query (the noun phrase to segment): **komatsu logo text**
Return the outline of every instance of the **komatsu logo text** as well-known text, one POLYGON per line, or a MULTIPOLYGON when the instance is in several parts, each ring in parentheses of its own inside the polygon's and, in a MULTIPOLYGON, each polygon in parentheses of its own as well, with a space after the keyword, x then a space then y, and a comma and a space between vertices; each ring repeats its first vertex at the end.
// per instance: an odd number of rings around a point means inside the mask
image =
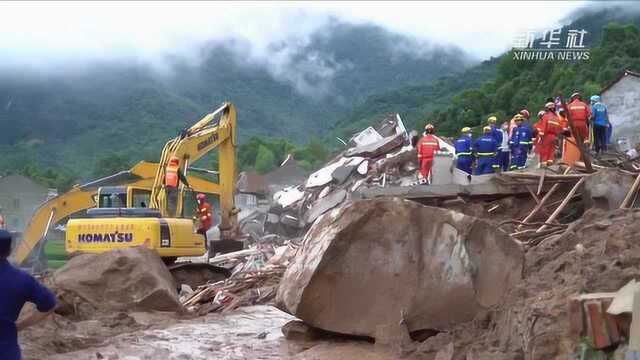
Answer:
POLYGON ((218 133, 214 133, 208 137, 203 141, 199 143, 198 142, 197 148, 199 152, 208 146, 214 143, 218 140, 219 136, 218 133))
POLYGON ((91 243, 114 242, 132 242, 133 238, 133 233, 123 233, 116 232, 112 233, 94 233, 78 234, 78 242, 83 243, 91 243))

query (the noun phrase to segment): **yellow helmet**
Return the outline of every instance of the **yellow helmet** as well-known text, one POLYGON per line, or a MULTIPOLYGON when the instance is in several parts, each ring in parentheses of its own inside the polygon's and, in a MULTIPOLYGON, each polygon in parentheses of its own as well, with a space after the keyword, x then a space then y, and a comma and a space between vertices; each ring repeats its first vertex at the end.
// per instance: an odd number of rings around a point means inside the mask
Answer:
POLYGON ((434 129, 434 126, 430 123, 425 126, 425 130, 430 129, 434 129))
POLYGON ((466 133, 471 132, 471 128, 469 127, 463 127, 461 130, 462 133, 466 133))
POLYGON ((489 122, 487 123, 496 123, 497 121, 497 117, 495 116, 490 116, 487 121, 489 122))
POLYGON ((490 126, 487 126, 483 127, 483 132, 490 132, 492 130, 490 126))

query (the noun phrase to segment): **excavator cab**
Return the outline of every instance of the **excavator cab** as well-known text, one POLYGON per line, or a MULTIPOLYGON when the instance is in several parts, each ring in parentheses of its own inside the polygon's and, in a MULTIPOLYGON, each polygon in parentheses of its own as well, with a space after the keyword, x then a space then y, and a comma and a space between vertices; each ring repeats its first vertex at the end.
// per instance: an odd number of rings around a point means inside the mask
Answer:
POLYGON ((148 189, 129 186, 105 186, 98 189, 96 204, 98 208, 148 208, 149 200, 150 202, 151 191, 148 189))

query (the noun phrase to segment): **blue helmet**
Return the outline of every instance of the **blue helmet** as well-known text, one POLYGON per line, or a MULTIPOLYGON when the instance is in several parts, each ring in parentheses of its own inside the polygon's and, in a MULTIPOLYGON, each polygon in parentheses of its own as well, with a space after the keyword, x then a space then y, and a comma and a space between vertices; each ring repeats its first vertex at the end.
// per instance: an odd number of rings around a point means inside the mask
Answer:
POLYGON ((591 96, 590 100, 593 102, 599 102, 600 100, 600 96, 596 95, 592 95, 594 96, 591 96))

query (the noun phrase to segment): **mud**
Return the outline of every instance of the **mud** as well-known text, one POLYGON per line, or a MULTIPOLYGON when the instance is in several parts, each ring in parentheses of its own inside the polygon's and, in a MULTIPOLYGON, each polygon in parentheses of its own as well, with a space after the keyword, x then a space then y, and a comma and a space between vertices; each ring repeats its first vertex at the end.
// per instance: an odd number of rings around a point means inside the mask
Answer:
POLYGON ((572 224, 564 234, 550 237, 526 253, 525 280, 506 295, 503 303, 478 316, 471 322, 457 327, 450 332, 455 344, 454 359, 521 359, 532 360, 565 359, 575 350, 576 340, 568 336, 567 301, 570 296, 583 292, 607 292, 616 291, 633 278, 640 279, 640 243, 637 238, 640 231, 640 210, 615 210, 607 212, 593 209, 587 212, 582 219, 572 224))
POLYGON ((104 319, 79 322, 75 324, 58 317, 47 322, 43 328, 29 330, 21 335, 24 360, 86 360, 108 359, 147 360, 210 359, 229 360, 252 359, 345 359, 353 360, 367 358, 372 360, 395 359, 394 355, 375 349, 371 342, 339 338, 329 338, 301 340, 286 340, 280 328, 294 318, 270 306, 255 306, 243 308, 226 314, 213 314, 193 319, 177 319, 168 313, 134 313, 127 316, 120 314, 110 323, 104 319))

